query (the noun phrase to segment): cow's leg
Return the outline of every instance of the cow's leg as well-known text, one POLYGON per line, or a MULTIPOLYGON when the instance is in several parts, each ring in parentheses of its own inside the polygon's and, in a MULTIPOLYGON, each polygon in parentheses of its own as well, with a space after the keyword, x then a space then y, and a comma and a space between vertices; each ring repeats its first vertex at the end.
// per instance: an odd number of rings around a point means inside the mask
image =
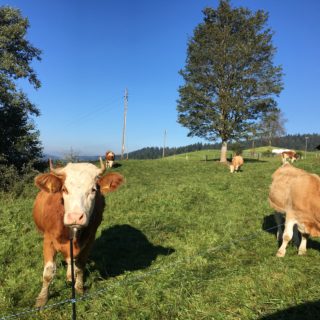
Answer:
POLYGON ((289 219, 287 214, 287 216, 285 224, 285 228, 284 230, 282 243, 276 255, 278 257, 284 257, 286 252, 286 248, 288 244, 292 238, 293 234, 293 228, 296 223, 296 221, 292 219, 289 219))
MULTIPOLYGON (((77 292, 82 293, 83 293, 83 267, 77 262, 78 258, 74 263, 75 282, 75 288, 77 292)), ((66 259, 67 265, 67 281, 71 282, 72 281, 71 266, 71 259, 69 258, 66 259)))
POLYGON ((44 237, 43 246, 44 262, 43 281, 42 288, 36 300, 36 302, 35 306, 37 307, 41 307, 45 305, 48 299, 48 294, 49 286, 55 274, 56 270, 56 265, 54 261, 55 256, 56 252, 51 241, 51 240, 46 237, 44 237))
POLYGON ((84 282, 83 277, 84 279, 84 273, 86 262, 87 262, 90 251, 94 242, 95 236, 95 231, 89 238, 86 244, 82 249, 77 258, 75 262, 75 272, 76 278, 75 287, 76 291, 82 294, 84 291, 84 282))
POLYGON ((307 243, 308 235, 303 233, 301 235, 301 240, 300 245, 298 251, 298 255, 305 255, 307 250, 307 243))
POLYGON ((70 257, 68 258, 66 258, 67 265, 67 269, 66 278, 68 282, 71 282, 72 281, 71 268, 71 261, 70 257))
POLYGON ((76 260, 75 267, 75 273, 76 279, 75 284, 75 288, 78 293, 83 294, 84 290, 83 278, 84 272, 84 266, 79 264, 76 260))
POLYGON ((276 212, 274 214, 274 218, 277 225, 277 233, 276 235, 279 247, 281 247, 280 246, 282 242, 283 235, 283 231, 282 226, 284 222, 284 217, 282 213, 276 212))

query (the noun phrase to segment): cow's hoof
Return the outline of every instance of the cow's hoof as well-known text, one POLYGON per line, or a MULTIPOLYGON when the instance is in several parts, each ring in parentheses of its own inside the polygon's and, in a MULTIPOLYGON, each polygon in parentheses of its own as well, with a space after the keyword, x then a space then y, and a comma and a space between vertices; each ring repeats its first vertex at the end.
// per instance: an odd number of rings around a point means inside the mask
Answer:
POLYGON ((77 293, 82 294, 84 293, 84 287, 81 285, 75 285, 75 291, 76 289, 77 293))
POLYGON ((284 257, 285 256, 285 252, 279 251, 278 251, 276 255, 278 257, 284 257))
POLYGON ((306 255, 307 251, 305 250, 299 250, 298 253, 298 255, 306 255))
POLYGON ((47 303, 48 299, 48 297, 39 296, 36 300, 35 307, 38 308, 42 307, 47 303))

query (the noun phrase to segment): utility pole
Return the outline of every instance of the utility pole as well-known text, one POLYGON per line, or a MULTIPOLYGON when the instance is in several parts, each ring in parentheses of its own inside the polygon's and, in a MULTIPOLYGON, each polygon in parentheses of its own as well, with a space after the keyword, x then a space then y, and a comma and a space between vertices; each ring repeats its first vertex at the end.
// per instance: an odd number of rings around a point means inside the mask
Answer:
POLYGON ((123 126, 122 143, 121 156, 121 160, 123 160, 124 156, 125 148, 125 144, 126 126, 126 117, 128 105, 128 91, 126 87, 125 91, 124 100, 124 122, 123 126))
POLYGON ((307 135, 305 138, 305 160, 307 157, 307 151, 308 141, 309 137, 307 135))
POLYGON ((164 137, 163 152, 162 156, 164 159, 165 155, 165 151, 166 139, 166 129, 164 132, 164 137))

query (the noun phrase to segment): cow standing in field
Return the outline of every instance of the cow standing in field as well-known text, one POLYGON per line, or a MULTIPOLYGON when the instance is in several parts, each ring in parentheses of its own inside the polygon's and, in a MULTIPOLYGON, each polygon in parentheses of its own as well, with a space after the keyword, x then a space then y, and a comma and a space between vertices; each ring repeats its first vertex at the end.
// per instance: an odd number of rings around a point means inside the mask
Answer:
POLYGON ((45 305, 48 299, 48 289, 56 271, 55 256, 57 252, 61 252, 67 263, 67 280, 71 282, 71 266, 69 236, 69 227, 77 228, 76 236, 73 240, 74 263, 75 277, 75 289, 82 294, 83 290, 83 279, 84 267, 91 247, 95 238, 96 231, 102 220, 102 216, 105 205, 105 201, 103 195, 116 189, 123 183, 124 179, 119 173, 109 173, 103 176, 105 169, 105 165, 100 157, 100 169, 94 165, 89 163, 68 163, 65 167, 54 169, 50 161, 51 172, 38 175, 35 179, 35 184, 40 190, 36 197, 34 204, 33 213, 34 222, 39 230, 43 235, 43 250, 44 260, 43 283, 42 288, 36 300, 36 306, 39 307, 45 305))
POLYGON ((285 151, 281 153, 282 161, 283 164, 289 161, 292 163, 298 159, 298 156, 295 151, 285 151))
POLYGON ((293 235, 293 228, 296 224, 301 235, 301 242, 299 247, 298 254, 302 255, 306 253, 307 236, 320 237, 320 177, 316 175, 294 167, 288 163, 286 163, 272 174, 272 182, 269 194, 269 200, 270 206, 278 212, 285 214, 285 227, 283 235, 282 244, 277 253, 277 257, 284 257, 286 252, 286 248, 293 235))
POLYGON ((236 172, 238 172, 243 164, 244 162, 243 158, 241 157, 243 156, 237 155, 233 157, 230 167, 230 171, 231 173, 236 172))
POLYGON ((108 167, 112 168, 113 166, 114 161, 115 157, 115 154, 111 151, 107 151, 105 156, 106 160, 106 165, 107 169, 108 167))

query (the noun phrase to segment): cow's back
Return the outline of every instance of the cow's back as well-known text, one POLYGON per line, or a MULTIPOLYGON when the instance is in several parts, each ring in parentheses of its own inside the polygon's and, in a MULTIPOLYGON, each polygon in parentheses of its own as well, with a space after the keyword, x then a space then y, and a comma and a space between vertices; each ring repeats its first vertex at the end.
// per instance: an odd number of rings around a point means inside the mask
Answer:
POLYGON ((308 174, 304 170, 298 169, 294 167, 289 164, 285 164, 274 172, 272 176, 272 183, 270 187, 269 198, 269 202, 272 208, 279 212, 285 213, 289 204, 290 198, 290 186, 295 183, 295 181, 299 176, 308 174))
POLYGON ((236 168, 236 166, 238 167, 243 165, 244 161, 242 157, 243 156, 238 156, 240 155, 236 156, 232 159, 232 166, 233 164, 236 168))

